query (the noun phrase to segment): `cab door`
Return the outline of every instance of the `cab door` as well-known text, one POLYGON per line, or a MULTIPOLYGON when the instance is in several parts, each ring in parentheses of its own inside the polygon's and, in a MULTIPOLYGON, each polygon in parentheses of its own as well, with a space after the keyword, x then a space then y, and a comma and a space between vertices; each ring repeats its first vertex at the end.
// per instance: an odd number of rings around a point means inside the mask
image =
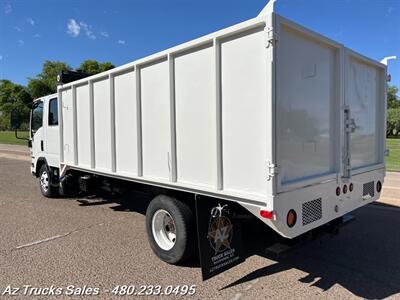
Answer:
POLYGON ((58 100, 56 96, 49 96, 44 103, 45 108, 44 111, 44 118, 43 122, 44 126, 44 151, 46 155, 46 159, 49 166, 55 167, 59 167, 59 153, 60 149, 59 140, 58 114, 58 100))

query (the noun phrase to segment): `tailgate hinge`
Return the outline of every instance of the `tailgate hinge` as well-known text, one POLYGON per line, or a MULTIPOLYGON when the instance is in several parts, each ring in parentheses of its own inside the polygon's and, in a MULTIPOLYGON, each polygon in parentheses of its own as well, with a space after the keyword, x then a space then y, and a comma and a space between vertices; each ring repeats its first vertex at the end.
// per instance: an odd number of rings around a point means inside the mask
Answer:
POLYGON ((266 48, 269 48, 270 46, 274 46, 275 42, 278 40, 278 36, 273 27, 267 27, 265 28, 266 38, 266 48))
POLYGON ((277 164, 273 164, 269 162, 268 163, 268 176, 267 180, 269 181, 270 180, 275 176, 278 174, 279 174, 280 168, 277 164))

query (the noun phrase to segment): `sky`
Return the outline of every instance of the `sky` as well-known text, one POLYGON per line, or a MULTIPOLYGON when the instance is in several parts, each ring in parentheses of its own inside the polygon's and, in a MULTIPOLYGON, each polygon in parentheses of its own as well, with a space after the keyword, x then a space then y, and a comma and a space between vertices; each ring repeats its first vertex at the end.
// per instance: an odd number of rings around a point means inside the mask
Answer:
MULTIPOLYGON (((94 59, 102 62, 109 61, 118 66, 246 20, 255 17, 266 4, 268 0, 102 0, 0 0, 0 79, 7 79, 25 85, 29 79, 40 73, 44 60, 52 60, 63 61, 75 68, 85 59, 94 59)), ((389 72, 392 77, 392 83, 400 87, 400 0, 276 0, 276 13, 341 43, 354 50, 379 61, 386 56, 397 55, 399 60, 389 62, 389 72)))

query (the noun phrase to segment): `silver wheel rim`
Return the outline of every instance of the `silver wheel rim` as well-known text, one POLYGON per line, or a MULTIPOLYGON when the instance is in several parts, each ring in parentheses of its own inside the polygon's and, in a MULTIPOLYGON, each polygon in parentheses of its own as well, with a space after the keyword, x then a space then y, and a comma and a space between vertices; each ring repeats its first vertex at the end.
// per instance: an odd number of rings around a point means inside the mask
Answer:
POLYGON ((173 248, 175 244, 176 240, 176 228, 175 223, 172 217, 167 211, 163 209, 158 209, 154 214, 152 220, 152 230, 153 236, 158 246, 162 249, 167 251, 173 248))
POLYGON ((40 183, 41 187, 44 192, 47 192, 49 188, 49 177, 47 171, 43 171, 40 177, 40 183))

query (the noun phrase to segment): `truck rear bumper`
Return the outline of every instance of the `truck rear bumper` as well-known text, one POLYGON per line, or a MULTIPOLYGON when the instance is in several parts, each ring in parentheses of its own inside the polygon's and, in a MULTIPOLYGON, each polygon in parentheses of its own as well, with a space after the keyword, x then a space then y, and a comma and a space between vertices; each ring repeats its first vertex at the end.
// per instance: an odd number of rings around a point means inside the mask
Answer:
POLYGON ((339 233, 340 228, 341 228, 355 220, 354 216, 350 214, 347 214, 343 216, 319 227, 312 230, 291 240, 287 240, 274 244, 266 249, 266 254, 276 259, 301 246, 310 241, 321 238, 323 236, 329 234, 335 235, 339 233))
POLYGON ((333 180, 279 194, 272 199, 273 207, 267 207, 267 209, 273 211, 273 219, 267 219, 260 216, 260 208, 244 206, 256 216, 281 235, 287 238, 294 238, 309 231, 319 227, 331 221, 341 217, 356 209, 366 205, 379 199, 381 193, 377 189, 377 182, 384 183, 385 169, 378 169, 376 170, 367 172, 352 176, 351 180, 333 180), (295 210, 297 217, 295 225, 290 228, 287 224, 287 215, 290 210, 295 210), (340 190, 340 195, 335 194, 338 187, 340 190), (345 194, 343 189, 346 184, 347 191, 345 194), (351 183, 353 187, 351 192, 349 187, 351 183))

